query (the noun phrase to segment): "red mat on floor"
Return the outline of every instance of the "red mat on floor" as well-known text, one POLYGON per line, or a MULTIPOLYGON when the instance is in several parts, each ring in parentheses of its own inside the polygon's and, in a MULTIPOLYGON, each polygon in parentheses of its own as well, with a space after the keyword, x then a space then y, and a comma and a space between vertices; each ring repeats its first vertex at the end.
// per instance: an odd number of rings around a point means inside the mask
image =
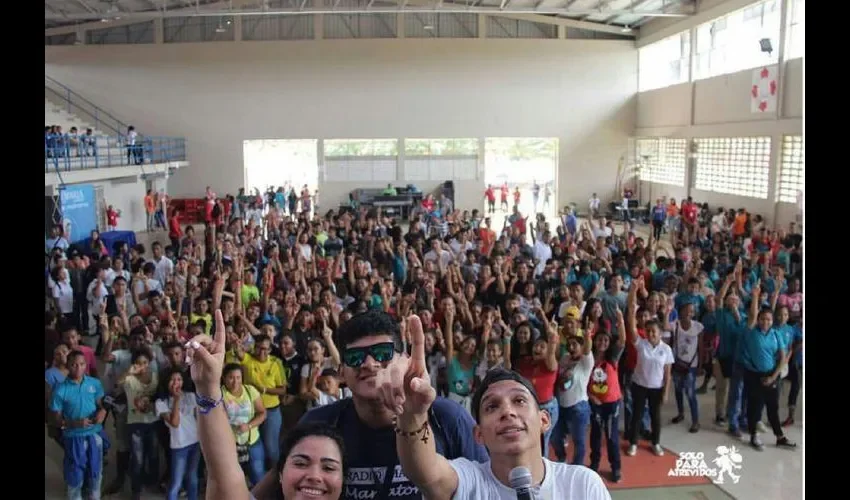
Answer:
MULTIPOLYGON (((631 458, 625 454, 628 444, 625 440, 621 442, 621 450, 622 478, 619 483, 610 482, 611 470, 607 455, 607 451, 603 440, 602 455, 598 472, 610 489, 619 489, 676 486, 708 484, 711 479, 704 477, 692 477, 668 476, 669 472, 676 469, 677 454, 665 448, 665 455, 658 457, 652 452, 650 443, 645 441, 639 442, 637 454, 631 458)), ((588 437, 586 465, 590 464, 590 450, 588 437)), ((567 457, 569 461, 572 456, 571 445, 567 449, 567 457)), ((550 459, 555 460, 554 453, 550 451, 550 459)))

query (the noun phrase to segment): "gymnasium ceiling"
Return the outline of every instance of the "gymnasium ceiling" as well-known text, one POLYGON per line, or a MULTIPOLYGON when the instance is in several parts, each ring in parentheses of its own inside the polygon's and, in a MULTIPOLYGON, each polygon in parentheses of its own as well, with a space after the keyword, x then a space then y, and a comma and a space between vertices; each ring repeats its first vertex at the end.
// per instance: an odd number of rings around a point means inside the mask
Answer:
POLYGON ((301 15, 312 13, 350 14, 376 12, 455 13, 470 12, 525 19, 537 22, 557 24, 592 30, 629 33, 650 20, 660 17, 686 17, 693 14, 696 0, 290 0, 45 0, 45 29, 92 23, 126 22, 136 19, 142 21, 160 17, 268 15, 272 14, 301 15))

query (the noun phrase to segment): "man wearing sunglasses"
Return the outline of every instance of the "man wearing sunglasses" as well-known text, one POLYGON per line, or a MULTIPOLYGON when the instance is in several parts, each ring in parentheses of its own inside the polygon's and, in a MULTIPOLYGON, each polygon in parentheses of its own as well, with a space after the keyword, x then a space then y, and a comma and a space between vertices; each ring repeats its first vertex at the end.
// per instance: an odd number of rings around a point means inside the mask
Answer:
MULTIPOLYGON (((342 377, 353 397, 311 410, 302 418, 302 422, 321 421, 337 427, 343 435, 348 473, 342 499, 391 498, 405 500, 421 500, 423 496, 419 489, 402 473, 396 449, 397 436, 394 425, 396 414, 384 404, 386 393, 394 390, 401 391, 404 380, 401 375, 407 372, 411 359, 406 352, 399 325, 391 316, 381 311, 369 311, 355 316, 340 326, 337 333, 342 352, 342 377)), ((471 439, 474 422, 468 412, 456 403, 445 398, 436 398, 426 411, 435 444, 435 451, 450 460, 462 457, 474 462, 486 462, 488 458, 486 450, 471 439)), ((258 500, 274 498, 274 471, 267 475, 252 492, 258 500)), ((419 329, 421 335, 421 322, 414 316, 419 329)))

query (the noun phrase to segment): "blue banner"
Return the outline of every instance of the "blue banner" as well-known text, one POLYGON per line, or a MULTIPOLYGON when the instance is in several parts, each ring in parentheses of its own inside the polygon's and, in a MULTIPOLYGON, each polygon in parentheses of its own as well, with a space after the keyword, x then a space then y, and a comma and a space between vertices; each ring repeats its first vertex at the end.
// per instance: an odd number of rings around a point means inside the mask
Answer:
POLYGON ((68 185, 60 190, 60 203, 66 239, 71 243, 76 243, 89 237, 91 231, 97 229, 97 224, 95 190, 91 184, 68 185))

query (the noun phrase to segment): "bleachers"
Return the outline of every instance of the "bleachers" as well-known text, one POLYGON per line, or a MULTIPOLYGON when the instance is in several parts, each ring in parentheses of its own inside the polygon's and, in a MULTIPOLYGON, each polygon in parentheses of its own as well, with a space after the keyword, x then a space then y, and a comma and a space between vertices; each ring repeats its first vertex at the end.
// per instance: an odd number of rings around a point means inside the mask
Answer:
MULTIPOLYGON (((73 126, 78 128, 78 134, 83 135, 87 128, 92 128, 96 146, 96 156, 77 156, 76 148, 71 148, 67 157, 56 158, 60 168, 66 170, 120 165, 127 164, 126 149, 120 146, 118 137, 110 137, 100 130, 96 129, 94 125, 69 112, 61 106, 56 104, 45 98, 45 126, 56 125, 61 126, 63 133, 67 134, 73 126)), ((46 161, 46 170, 53 168, 53 160, 49 157, 46 161)))
MULTIPOLYGON (((83 169, 134 165, 128 155, 128 151, 124 143, 124 137, 110 128, 109 135, 78 115, 70 112, 64 106, 56 104, 45 97, 45 126, 61 125, 63 134, 68 134, 72 126, 76 127, 79 135, 85 134, 87 128, 92 128, 95 142, 95 152, 89 148, 87 157, 79 153, 76 147, 67 145, 54 151, 45 146, 45 173, 58 169, 63 171, 83 169)), ((184 138, 139 136, 137 140, 141 148, 144 164, 160 163, 174 161, 182 161, 186 160, 185 143, 184 138)))

